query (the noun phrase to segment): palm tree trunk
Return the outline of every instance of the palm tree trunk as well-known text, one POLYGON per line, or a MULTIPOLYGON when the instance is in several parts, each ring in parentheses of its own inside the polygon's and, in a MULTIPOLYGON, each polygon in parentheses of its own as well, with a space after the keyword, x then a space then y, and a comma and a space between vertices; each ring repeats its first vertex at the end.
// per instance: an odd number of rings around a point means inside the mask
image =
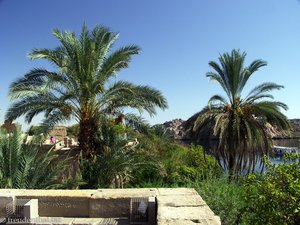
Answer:
MULTIPOLYGON (((233 180, 235 178, 236 172, 236 157, 237 147, 236 143, 237 139, 236 131, 233 126, 229 130, 229 134, 232 134, 230 135, 229 136, 229 151, 228 164, 229 180, 233 180)), ((231 119, 234 120, 234 119, 235 118, 231 119)))
POLYGON ((79 124, 79 136, 78 138, 79 142, 79 146, 80 148, 83 152, 85 158, 89 158, 91 155, 91 154, 95 153, 97 148, 96 143, 95 137, 97 130, 97 126, 98 128, 96 121, 92 118, 84 118, 86 119, 82 119, 79 124))
POLYGON ((228 160, 228 171, 229 177, 228 175, 229 180, 233 180, 236 174, 235 173, 235 169, 236 165, 235 158, 234 154, 230 153, 228 160))

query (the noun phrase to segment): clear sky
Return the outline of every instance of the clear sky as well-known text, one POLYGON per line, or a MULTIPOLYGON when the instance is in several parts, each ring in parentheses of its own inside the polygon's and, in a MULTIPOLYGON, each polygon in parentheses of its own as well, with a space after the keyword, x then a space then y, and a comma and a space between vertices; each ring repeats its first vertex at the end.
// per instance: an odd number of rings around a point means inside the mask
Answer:
MULTIPOLYGON (((53 48, 59 44, 51 33, 54 27, 64 30, 71 30, 79 33, 84 22, 91 28, 98 24, 110 27, 112 31, 119 32, 120 36, 116 43, 116 47, 128 44, 138 44, 142 49, 141 54, 134 57, 129 68, 119 73, 119 79, 131 81, 137 84, 150 85, 162 91, 169 103, 169 110, 159 111, 156 117, 150 118, 144 114, 151 124, 159 123, 176 118, 186 119, 205 106, 211 95, 222 93, 217 84, 208 80, 205 75, 210 69, 207 63, 211 60, 217 61, 219 54, 237 48, 247 53, 247 64, 256 59, 262 59, 267 61, 268 65, 256 73, 249 82, 248 90, 262 82, 269 81, 284 85, 285 89, 273 93, 276 99, 285 102, 290 108, 284 113, 290 118, 300 118, 300 110, 300 2, 296 0, 193 0, 186 1, 168 0, 70 0, 0 0, 0 26, 1 30, 0 41, 0 122, 3 122, 3 118, 10 102, 7 95, 10 83, 27 72, 34 67, 44 66, 50 69, 43 61, 31 61, 26 57, 32 48, 53 48)), ((17 121, 23 123, 21 119, 17 121)))

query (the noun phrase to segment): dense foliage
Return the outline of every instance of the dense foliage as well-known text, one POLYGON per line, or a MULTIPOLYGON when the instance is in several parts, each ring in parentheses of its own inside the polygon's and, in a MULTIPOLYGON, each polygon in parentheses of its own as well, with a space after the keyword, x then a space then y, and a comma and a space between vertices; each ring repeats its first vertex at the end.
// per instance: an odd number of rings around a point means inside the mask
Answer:
POLYGON ((293 162, 283 162, 277 165, 267 161, 265 174, 252 174, 245 177, 239 181, 229 181, 225 178, 217 179, 213 177, 200 182, 196 181, 193 185, 214 212, 221 217, 222 224, 240 224, 244 225, 253 224, 259 225, 263 224, 270 225, 296 225, 300 224, 300 165, 297 160, 293 159, 293 162))
POLYGON ((289 164, 285 163, 281 163, 277 166, 269 162, 267 164, 267 172, 263 174, 255 174, 249 175, 244 184, 245 193, 247 204, 247 210, 249 213, 248 224, 261 224, 284 225, 295 225, 300 224, 300 165, 296 162, 289 164))
POLYGON ((218 137, 218 145, 216 149, 212 149, 213 153, 220 162, 229 173, 231 177, 236 175, 243 171, 247 173, 254 171, 255 166, 264 154, 267 154, 270 149, 270 136, 266 128, 268 123, 279 129, 289 129, 289 124, 285 115, 280 112, 280 109, 287 109, 287 106, 281 102, 273 101, 273 96, 269 94, 270 91, 283 88, 283 86, 272 83, 264 83, 257 86, 250 91, 248 95, 242 97, 242 92, 251 76, 262 67, 266 66, 266 62, 261 60, 255 60, 246 67, 244 65, 246 53, 241 53, 237 50, 234 50, 230 53, 225 53, 219 56, 219 64, 213 61, 208 64, 213 68, 214 72, 208 72, 207 77, 217 82, 222 88, 226 95, 226 97, 215 95, 210 98, 207 106, 201 112, 194 115, 188 122, 192 124, 193 132, 197 134, 203 130, 210 131, 206 134, 218 137))
MULTIPOLYGON (((97 132, 97 140, 103 146, 102 153, 88 159, 81 157, 79 175, 70 180, 62 174, 69 161, 58 158, 54 151, 44 152, 38 143, 24 144, 21 138, 20 130, 16 130, 11 134, 1 133, 0 140, 0 188, 77 188, 79 183, 81 188, 113 187, 117 188, 132 187, 178 187, 183 186, 194 187, 215 213, 221 217, 222 224, 270 224, 275 225, 284 224, 288 225, 299 224, 300 186, 300 164, 296 161, 292 163, 275 165, 268 162, 265 174, 252 174, 239 181, 229 181, 222 175, 222 171, 214 158, 209 155, 205 154, 201 146, 185 146, 179 145, 170 140, 163 128, 152 128, 146 125, 136 126, 127 126, 115 124, 113 120, 108 120, 102 122, 101 130, 97 132), (140 131, 133 128, 143 126, 140 131)), ((293 155, 288 155, 288 159, 294 159, 293 155)))
POLYGON ((40 141, 33 141, 32 143, 28 144, 23 143, 20 129, 15 129, 13 133, 9 134, 3 131, 0 132, 0 188, 21 188, 32 189, 65 188, 63 179, 68 180, 68 177, 63 177, 63 173, 68 165, 68 159, 58 160, 58 155, 51 149, 48 151, 43 151, 39 142, 40 141))
POLYGON ((150 160, 147 157, 142 151, 137 148, 137 142, 131 135, 130 129, 127 128, 121 125, 115 125, 113 120, 102 121, 101 128, 97 134, 97 141, 102 147, 101 154, 94 155, 93 158, 87 159, 81 156, 80 163, 80 167, 83 179, 87 182, 82 188, 101 188, 107 187, 122 188, 128 186, 128 184, 134 177, 134 171, 143 168, 148 168, 150 164, 156 165, 150 160))
POLYGON ((86 183, 82 188, 116 187, 118 188, 127 187, 164 186, 182 186, 190 184, 195 180, 202 180, 208 177, 212 174, 220 176, 222 172, 214 159, 210 155, 205 155, 201 146, 184 146, 174 143, 170 138, 170 133, 163 126, 156 126, 152 127, 139 121, 139 124, 135 118, 136 123, 129 125, 116 125, 113 120, 101 121, 102 126, 97 135, 97 141, 102 147, 101 154, 96 155, 90 159, 81 158, 80 164, 82 176, 86 183))
POLYGON ((195 182, 194 186, 197 191, 206 202, 216 215, 220 216, 223 225, 234 225, 243 224, 243 216, 246 203, 244 199, 244 190, 240 184, 234 181, 228 182, 228 179, 225 178, 227 177, 219 178, 212 177, 200 182, 195 182))
POLYGON ((147 139, 141 140, 141 146, 148 155, 153 158, 152 162, 156 162, 156 166, 152 166, 151 168, 142 168, 136 172, 135 170, 136 178, 132 185, 136 187, 153 186, 170 186, 168 187, 184 186, 192 184, 196 180, 202 180, 213 175, 217 177, 221 176, 222 171, 214 158, 209 155, 205 155, 202 146, 184 146, 159 138, 156 136, 152 136, 151 140, 147 139))
POLYGON ((196 180, 203 180, 212 175, 216 176, 220 176, 222 173, 220 168, 212 157, 204 154, 203 148, 200 146, 193 146, 185 147, 179 146, 175 144, 166 144, 166 153, 165 158, 162 159, 163 164, 166 168, 167 174, 165 181, 171 184, 186 185, 196 180))

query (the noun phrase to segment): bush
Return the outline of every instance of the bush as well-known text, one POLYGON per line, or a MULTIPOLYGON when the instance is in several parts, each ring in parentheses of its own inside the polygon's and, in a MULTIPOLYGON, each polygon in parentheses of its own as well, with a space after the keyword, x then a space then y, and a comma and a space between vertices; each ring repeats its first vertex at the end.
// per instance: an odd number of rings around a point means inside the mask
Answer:
POLYGON ((187 165, 181 165, 183 166, 178 166, 176 169, 178 172, 180 176, 180 177, 183 181, 184 182, 189 182, 193 180, 197 179, 197 178, 199 175, 199 173, 195 167, 185 166, 187 165))
POLYGON ((82 188, 117 187, 142 187, 146 185, 158 186, 158 184, 163 184, 163 186, 185 186, 190 184, 197 180, 201 180, 211 176, 219 176, 222 172, 216 161, 212 156, 204 154, 204 149, 200 146, 192 146, 188 147, 174 143, 168 139, 167 130, 160 126, 155 126, 150 134, 146 134, 123 125, 117 125, 112 121, 103 122, 97 134, 97 141, 99 149, 92 159, 81 159, 80 165, 82 176, 86 183, 82 188), (135 143, 132 145, 127 145, 130 143, 135 143))
POLYGON ((99 148, 98 153, 87 159, 81 156, 80 163, 81 174, 86 184, 81 186, 81 188, 122 188, 130 186, 130 182, 137 177, 138 171, 149 168, 153 161, 148 159, 146 155, 138 151, 135 145, 128 145, 129 141, 135 138, 121 125, 116 125, 108 121, 108 123, 103 123, 100 130, 99 129, 97 140, 99 144, 99 148))
POLYGON ((194 186, 197 191, 213 211, 216 215, 220 216, 223 225, 243 224, 242 222, 243 210, 245 207, 244 195, 242 187, 237 183, 233 181, 229 183, 227 178, 210 178, 194 184, 194 186))
POLYGON ((300 165, 296 163, 287 164, 281 163, 277 166, 269 162, 267 164, 267 172, 264 174, 253 174, 248 176, 244 183, 245 195, 247 202, 247 210, 249 213, 247 219, 249 224, 261 224, 284 225, 293 225, 300 224, 300 165))
POLYGON ((159 186, 158 184, 165 186, 174 187, 191 185, 196 180, 202 180, 212 176, 219 177, 222 173, 221 168, 217 165, 216 161, 212 156, 205 154, 203 148, 200 146, 184 146, 157 136, 148 136, 138 135, 137 138, 139 142, 137 150, 147 157, 152 161, 152 167, 147 167, 141 168, 137 171, 134 171, 134 178, 130 184, 133 187, 142 187, 145 185, 159 186))
POLYGON ((205 179, 209 177, 220 177, 222 174, 222 170, 220 166, 216 162, 215 158, 210 155, 204 153, 204 151, 203 147, 198 145, 198 146, 191 145, 188 149, 187 153, 186 154, 185 160, 188 166, 196 168, 199 174, 198 178, 201 179, 205 179))
POLYGON ((204 149, 200 146, 189 146, 187 147, 174 143, 165 142, 160 144, 159 148, 160 156, 160 160, 162 164, 165 169, 165 175, 162 179, 171 186, 184 186, 189 185, 197 180, 202 180, 212 176, 219 177, 222 173, 221 168, 217 165, 216 161, 212 156, 204 154, 204 149))
POLYGON ((193 146, 185 147, 174 144, 168 149, 169 153, 166 157, 165 164, 168 172, 173 174, 171 177, 174 177, 174 174, 178 174, 178 181, 181 185, 185 185, 195 181, 196 180, 201 180, 205 179, 209 177, 218 177, 222 174, 222 170, 217 164, 216 160, 211 156, 204 153, 202 146, 193 146))

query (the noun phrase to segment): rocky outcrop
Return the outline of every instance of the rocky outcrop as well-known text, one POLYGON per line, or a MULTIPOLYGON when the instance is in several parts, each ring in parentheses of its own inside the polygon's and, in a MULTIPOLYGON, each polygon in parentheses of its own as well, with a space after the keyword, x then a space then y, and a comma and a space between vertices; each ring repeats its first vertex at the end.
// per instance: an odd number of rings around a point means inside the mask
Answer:
POLYGON ((281 131, 273 127, 269 124, 267 124, 267 129, 270 134, 272 138, 278 139, 285 138, 291 138, 296 136, 294 135, 298 136, 297 132, 298 133, 300 133, 300 119, 290 119, 287 121, 289 121, 291 129, 290 131, 281 131))
POLYGON ((266 127, 267 131, 271 137, 272 138, 277 139, 286 138, 290 138, 291 136, 291 132, 287 131, 281 131, 277 129, 268 123, 267 122, 266 127))
POLYGON ((184 130, 184 125, 185 121, 181 119, 173 119, 175 120, 168 121, 164 123, 163 124, 164 127, 168 129, 169 129, 173 136, 175 140, 180 140, 187 139, 187 133, 185 129, 184 130))

